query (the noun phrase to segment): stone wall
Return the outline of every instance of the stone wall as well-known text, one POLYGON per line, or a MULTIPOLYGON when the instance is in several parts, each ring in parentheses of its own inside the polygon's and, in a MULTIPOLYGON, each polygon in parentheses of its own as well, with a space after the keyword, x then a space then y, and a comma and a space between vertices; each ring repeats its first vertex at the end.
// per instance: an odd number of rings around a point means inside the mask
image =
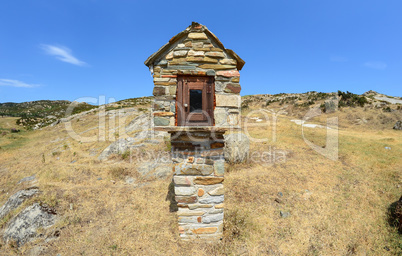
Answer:
POLYGON ((223 133, 217 133, 213 136, 208 132, 197 132, 182 134, 175 132, 171 134, 171 140, 173 153, 174 171, 173 183, 174 183, 175 198, 178 208, 178 220, 180 237, 184 240, 198 238, 215 240, 222 237, 223 228, 224 206, 224 187, 222 182, 224 181, 224 165, 223 150, 224 142, 223 133))
POLYGON ((241 102, 240 93, 241 89, 240 82, 240 75, 237 67, 239 63, 236 59, 237 55, 230 50, 225 49, 219 41, 203 26, 198 24, 194 24, 184 31, 171 39, 170 42, 177 42, 169 44, 164 53, 154 60, 150 68, 153 73, 154 88, 153 93, 155 100, 153 107, 154 119, 155 126, 174 126, 176 108, 175 103, 177 83, 177 76, 182 75, 213 76, 215 80, 215 107, 214 112, 215 126, 227 127, 239 125, 239 110, 241 102))

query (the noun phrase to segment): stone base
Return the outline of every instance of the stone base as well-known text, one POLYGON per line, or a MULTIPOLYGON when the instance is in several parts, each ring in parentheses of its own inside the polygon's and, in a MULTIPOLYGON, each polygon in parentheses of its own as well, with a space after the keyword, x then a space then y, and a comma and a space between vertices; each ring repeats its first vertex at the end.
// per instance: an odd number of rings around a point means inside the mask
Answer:
POLYGON ((205 132, 203 133, 198 132, 189 134, 177 136, 173 133, 171 140, 172 144, 174 168, 174 175, 173 179, 175 194, 175 198, 178 208, 177 212, 180 237, 185 240, 198 239, 216 240, 221 238, 223 234, 224 203, 224 187, 222 183, 224 180, 223 176, 224 172, 223 144, 223 133, 211 135, 211 133, 205 132))

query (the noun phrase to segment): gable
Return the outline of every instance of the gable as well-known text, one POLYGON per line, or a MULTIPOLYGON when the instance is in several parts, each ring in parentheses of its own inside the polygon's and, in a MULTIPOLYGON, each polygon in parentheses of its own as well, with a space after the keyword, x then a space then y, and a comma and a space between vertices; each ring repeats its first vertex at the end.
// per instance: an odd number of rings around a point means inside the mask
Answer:
POLYGON ((226 49, 216 36, 203 25, 193 22, 188 28, 170 39, 168 43, 161 47, 158 51, 153 54, 144 62, 149 67, 157 65, 165 65, 165 64, 182 66, 185 65, 191 65, 193 63, 201 64, 200 68, 208 69, 209 68, 215 69, 217 65, 234 65, 237 70, 241 70, 245 63, 239 56, 230 49, 226 49))

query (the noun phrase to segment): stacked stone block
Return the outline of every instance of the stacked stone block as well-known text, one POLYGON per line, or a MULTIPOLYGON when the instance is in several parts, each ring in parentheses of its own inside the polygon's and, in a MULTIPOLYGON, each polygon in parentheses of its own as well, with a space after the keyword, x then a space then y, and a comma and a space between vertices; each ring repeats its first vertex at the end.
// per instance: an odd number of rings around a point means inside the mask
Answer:
POLYGON ((218 133, 213 136, 208 132, 197 132, 187 133, 182 135, 175 131, 171 136, 174 166, 174 175, 173 179, 175 192, 175 198, 178 208, 177 216, 178 214, 179 233, 182 239, 192 239, 196 238, 211 239, 218 239, 222 237, 224 212, 224 165, 223 150, 224 142, 223 133, 218 133))

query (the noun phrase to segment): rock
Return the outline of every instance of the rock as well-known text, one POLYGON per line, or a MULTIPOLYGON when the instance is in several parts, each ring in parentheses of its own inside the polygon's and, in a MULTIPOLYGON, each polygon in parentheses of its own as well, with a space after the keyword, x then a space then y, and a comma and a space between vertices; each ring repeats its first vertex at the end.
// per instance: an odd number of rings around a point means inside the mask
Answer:
POLYGON ((209 57, 222 58, 226 57, 225 56, 223 52, 206 52, 205 55, 209 57))
POLYGON ((217 94, 215 95, 216 99, 216 107, 233 107, 240 108, 241 100, 240 95, 231 95, 221 94, 217 94))
POLYGON ((280 215, 282 218, 286 218, 290 216, 290 213, 288 212, 280 211, 280 215))
POLYGON ((199 200, 199 203, 204 204, 218 204, 223 203, 224 199, 224 195, 219 195, 221 196, 210 196, 206 198, 199 200))
POLYGON ((202 219, 202 223, 208 224, 212 222, 217 222, 223 220, 223 215, 224 217, 223 213, 218 214, 208 215, 207 217, 203 217, 202 219))
POLYGON ((39 192, 39 188, 34 187, 29 189, 19 191, 10 197, 7 201, 0 209, 0 220, 4 217, 10 212, 15 209, 19 206, 27 199, 39 192))
POLYGON ((194 195, 196 192, 196 188, 194 187, 175 187, 175 195, 180 196, 187 196, 194 195))
POLYGON ((219 186, 211 191, 208 192, 208 194, 213 196, 218 195, 223 195, 224 193, 224 187, 221 183, 219 186))
POLYGON ((240 93, 241 89, 241 88, 240 84, 236 83, 228 83, 225 88, 224 91, 224 92, 231 93, 240 93))
POLYGON ((222 183, 224 180, 224 178, 220 177, 196 177, 193 182, 196 184, 201 185, 210 185, 222 183))
POLYGON ((401 235, 402 233, 402 195, 401 197, 396 203, 394 215, 395 215, 395 220, 397 221, 398 225, 398 230, 401 235))
POLYGON ((142 175, 148 177, 153 176, 157 178, 164 178, 171 174, 172 172, 172 166, 171 161, 167 162, 160 162, 156 160, 152 160, 154 161, 145 162, 140 165, 137 169, 138 172, 142 175))
MULTIPOLYGON (((122 138, 116 141, 111 144, 105 149, 103 151, 98 158, 99 160, 103 160, 107 159, 110 155, 115 154, 122 154, 127 151, 128 151, 132 148, 135 148, 137 144, 138 146, 144 139, 146 144, 146 141, 151 141, 151 140, 155 141, 155 138, 159 138, 161 139, 168 133, 164 132, 156 132, 152 130, 151 123, 151 114, 147 113, 148 114, 143 114, 133 119, 125 128, 125 133, 135 133, 130 137, 126 138, 122 138)), ((148 142, 153 144, 154 142, 148 142)))
POLYGON ((250 143, 249 139, 245 134, 241 133, 231 133, 233 134, 225 135, 225 140, 224 155, 226 161, 232 163, 240 163, 245 161, 248 157, 250 145, 250 143))
POLYGON ((181 50, 177 51, 174 51, 173 56, 176 57, 181 57, 186 56, 188 51, 186 50, 181 50))
POLYGON ((104 160, 108 157, 113 154, 122 154, 127 151, 129 151, 132 145, 135 144, 136 140, 132 138, 124 138, 120 139, 110 145, 102 152, 98 158, 100 160, 104 160))
POLYGON ((202 33, 189 33, 188 36, 189 39, 208 39, 207 35, 205 33, 201 32, 202 33))
POLYGON ((222 70, 225 69, 233 69, 237 67, 233 65, 229 65, 213 64, 202 64, 204 65, 200 65, 199 68, 206 69, 222 70))
POLYGON ((176 164, 175 167, 175 174, 178 175, 208 175, 212 173, 213 171, 213 166, 204 164, 190 164, 184 163, 186 164, 176 164))
POLYGON ((153 95, 156 96, 161 96, 166 95, 166 88, 164 87, 154 87, 153 91, 153 95))
POLYGON ((18 183, 19 184, 24 182, 33 181, 37 178, 36 177, 35 175, 31 175, 33 176, 26 177, 20 180, 18 183))
POLYGON ((397 121, 393 128, 393 129, 398 130, 402 130, 402 121, 397 121))
POLYGON ((232 70, 234 71, 219 71, 215 74, 218 76, 231 77, 240 77, 240 75, 238 71, 236 70, 232 70))
POLYGON ((158 117, 154 117, 154 122, 155 126, 168 126, 170 123, 170 118, 158 117))
POLYGON ((133 184, 135 181, 136 180, 132 177, 128 176, 126 176, 125 181, 127 184, 133 184))
POLYGON ((38 203, 36 203, 25 209, 11 220, 4 232, 3 238, 6 243, 13 241, 17 242, 17 246, 20 246, 36 238, 37 236, 37 230, 40 228, 47 228, 53 225, 56 220, 56 216, 55 212, 46 207, 42 206, 38 203))
POLYGON ((218 229, 217 227, 206 227, 204 228, 200 228, 194 229, 191 231, 195 234, 211 234, 215 233, 218 229))

